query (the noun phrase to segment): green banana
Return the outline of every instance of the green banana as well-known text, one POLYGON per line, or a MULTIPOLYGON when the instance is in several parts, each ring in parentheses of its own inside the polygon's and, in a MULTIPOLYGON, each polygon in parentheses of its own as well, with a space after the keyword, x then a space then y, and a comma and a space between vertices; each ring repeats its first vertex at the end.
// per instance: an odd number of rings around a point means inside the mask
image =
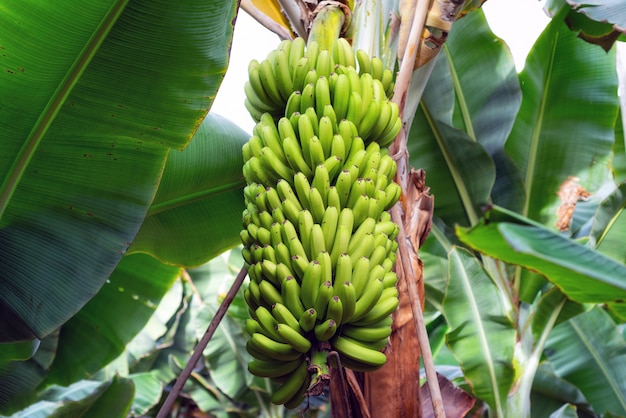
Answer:
POLYGON ((322 342, 329 341, 335 334, 337 330, 337 323, 332 319, 328 319, 323 322, 315 326, 314 331, 315 336, 317 340, 322 342))
MULTIPOLYGON (((300 297, 301 293, 301 287, 296 278, 288 276, 283 283, 282 290, 283 290, 282 294, 284 303, 288 310, 294 318, 298 318, 301 316, 305 309, 300 297)), ((297 323, 297 319, 289 324, 295 326, 296 322, 297 323)))
POLYGON ((316 324, 317 315, 317 311, 313 308, 308 308, 310 309, 305 310, 301 316, 299 320, 299 324, 301 328, 304 332, 309 332, 313 330, 316 324))
MULTIPOLYGON (((281 303, 276 303, 272 305, 272 314, 278 323, 287 325, 299 331, 298 319, 294 315, 287 306, 281 303)), ((291 278, 292 281, 296 279, 291 278)))
POLYGON ((361 362, 374 367, 382 367, 386 361, 386 357, 384 353, 360 345, 348 337, 340 335, 335 338, 331 342, 334 349, 341 355, 353 360, 361 362))
MULTIPOLYGON (((311 342, 303 335, 297 330, 286 324, 280 323, 276 326, 276 330, 283 339, 297 351, 304 353, 308 352, 311 348, 311 342)), ((299 324, 298 327, 299 330, 299 324)))
POLYGON ((308 373, 306 362, 301 362, 301 364, 297 367, 277 390, 273 392, 270 398, 271 402, 278 405, 284 404, 292 399, 299 391, 303 383, 307 379, 308 373))
POLYGON ((248 370, 253 374, 259 377, 274 378, 286 375, 292 373, 295 369, 299 367, 303 361, 302 357, 291 361, 271 360, 254 360, 248 363, 248 370))

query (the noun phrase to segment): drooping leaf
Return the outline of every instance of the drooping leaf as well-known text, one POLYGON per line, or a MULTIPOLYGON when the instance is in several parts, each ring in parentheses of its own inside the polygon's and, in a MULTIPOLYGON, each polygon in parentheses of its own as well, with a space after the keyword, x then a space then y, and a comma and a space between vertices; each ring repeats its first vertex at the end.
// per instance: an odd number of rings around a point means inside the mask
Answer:
MULTIPOLYGON (((616 118, 615 131, 615 141, 613 149, 613 157, 611 165, 614 173, 615 180, 618 182, 622 182, 626 181, 626 138, 624 134, 624 124, 626 123, 626 119, 624 119, 624 114, 621 110, 617 120, 616 118)), ((626 68, 626 62, 624 62, 621 67, 618 65, 618 71, 621 71, 622 68, 626 68)), ((622 97, 621 100, 622 101, 621 108, 625 107, 626 99, 622 97)), ((626 79, 620 84, 626 86, 626 79)))
POLYGON ((558 375, 578 387, 597 413, 610 412, 621 415, 626 414, 626 341, 607 313, 597 307, 584 314, 578 316, 554 328, 547 343, 545 352, 558 375))
POLYGON ((143 416, 147 414, 150 409, 157 405, 161 397, 163 389, 163 384, 150 373, 137 373, 129 376, 135 387, 135 394, 130 412, 134 416, 143 416))
POLYGON ((240 242, 239 233, 241 229, 241 213, 244 207, 242 165, 241 147, 250 136, 231 121, 210 112, 187 148, 181 152, 172 151, 168 159, 159 188, 145 220, 129 251, 148 253, 166 263, 188 267, 202 264, 240 242))
POLYGON ((538 367, 534 377, 530 401, 532 418, 544 418, 564 404, 569 404, 576 405, 579 409, 590 414, 591 411, 584 396, 576 386, 556 375, 551 365, 548 361, 543 361, 538 367))
POLYGON ((134 388, 132 380, 116 377, 109 381, 102 382, 83 380, 68 387, 55 386, 51 387, 41 394, 40 401, 11 416, 17 418, 59 418, 72 417, 79 418, 84 417, 105 418, 125 418, 130 408, 134 392, 134 388))
POLYGON ((457 228, 457 235, 462 242, 474 249, 499 260, 522 266, 542 274, 563 292, 569 298, 577 302, 601 303, 626 299, 626 265, 617 262, 590 248, 535 224, 522 225, 505 222, 493 222, 479 225, 473 228, 457 228))
POLYGON ((43 339, 37 348, 37 350, 33 357, 23 361, 12 361, 0 363, 0 414, 4 415, 25 408, 35 400, 35 390, 45 378, 48 372, 50 366, 56 354, 59 337, 59 331, 57 330, 43 339))
POLYGON ((614 139, 614 126, 618 107, 616 91, 615 58, 613 53, 608 53, 579 39, 563 24, 563 12, 554 17, 536 42, 527 59, 525 67, 520 76, 523 96, 522 103, 517 119, 506 145, 506 150, 522 172, 527 197, 521 214, 547 225, 554 225, 558 203, 557 192, 561 184, 571 176, 578 177, 582 186, 593 194, 608 177, 608 163, 614 139))
POLYGON ((3 94, 0 122, 0 216, 0 316, 0 338, 2 342, 44 337, 70 318, 100 289, 131 243, 154 196, 170 146, 183 149, 206 114, 226 69, 236 1, 112 1, 92 2, 69 1, 26 4, 14 1, 4 6, 1 14, 3 70, 0 74, 0 88, 3 94))
POLYGON ((516 342, 516 332, 497 287, 475 258, 465 249, 454 247, 449 254, 449 280, 443 304, 443 311, 451 329, 447 337, 447 343, 460 364, 473 393, 476 397, 487 402, 497 415, 502 416, 504 404, 515 377, 513 362, 514 349, 516 342))
POLYGON ((626 183, 622 183, 600 204, 594 218, 592 228, 589 239, 590 246, 614 259, 623 263, 626 262, 626 251, 624 251, 624 236, 626 236, 626 183))
POLYGON ((565 405, 562 406, 562 407, 550 414, 549 418, 578 418, 577 408, 573 405, 569 404, 565 405))
POLYGON ((125 256, 107 282, 96 296, 91 300, 71 319, 61 329, 60 338, 57 355, 51 366, 47 382, 66 385, 83 378, 87 378, 113 360, 125 350, 126 346, 145 325, 156 309, 161 299, 181 272, 179 268, 165 265, 152 257, 142 254, 125 256))
POLYGON ((558 288, 553 288, 541 296, 535 307, 531 321, 531 328, 535 342, 540 338, 541 334, 549 330, 546 329, 548 325, 552 321, 555 311, 557 316, 554 321, 554 325, 558 324, 586 311, 590 307, 570 301, 566 297, 558 288))
POLYGON ((626 4, 619 0, 567 0, 568 3, 576 10, 587 15, 596 21, 601 22, 608 22, 613 24, 623 32, 626 31, 626 4))

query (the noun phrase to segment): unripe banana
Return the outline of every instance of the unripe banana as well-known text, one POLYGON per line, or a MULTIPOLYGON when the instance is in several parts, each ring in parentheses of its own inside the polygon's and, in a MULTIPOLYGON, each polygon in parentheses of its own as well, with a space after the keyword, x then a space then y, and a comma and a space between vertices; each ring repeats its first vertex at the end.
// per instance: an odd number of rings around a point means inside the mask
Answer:
POLYGON ((355 310, 352 318, 352 322, 357 321, 364 316, 375 306, 378 301, 383 290, 383 285, 382 280, 379 279, 369 283, 363 294, 356 302, 355 306, 355 310))
POLYGON ((305 308, 314 308, 319 290, 322 283, 323 273, 322 267, 318 260, 312 260, 304 274, 301 285, 301 298, 305 308))
POLYGON ((329 341, 335 334, 337 330, 337 323, 332 319, 328 319, 323 322, 315 326, 314 331, 315 336, 318 341, 329 341))
POLYGON ((271 360, 254 360, 248 363, 248 370, 256 376, 260 377, 275 378, 289 374, 299 367, 303 361, 302 357, 291 361, 271 360))
MULTIPOLYGON (((284 50, 279 49, 276 53, 274 65, 274 73, 277 85, 281 98, 285 101, 287 101, 293 90, 293 84, 289 66, 289 57, 288 50, 284 50)), ((288 45, 292 45, 290 41, 288 45)))
POLYGON ((337 289, 338 296, 342 302, 343 314, 342 319, 342 323, 346 323, 350 321, 353 317, 356 306, 356 292, 355 288, 350 281, 344 281, 343 283, 335 284, 335 288, 337 289))
POLYGON ((312 377, 310 373, 307 373, 307 375, 303 381, 300 388, 296 392, 291 399, 284 403, 284 407, 288 409, 294 409, 299 407, 303 403, 305 399, 312 381, 312 377))
MULTIPOLYGON (((285 115, 288 117, 301 110, 302 96, 302 92, 298 91, 294 91, 289 97, 286 104, 285 111, 285 115)), ((381 131, 382 133, 382 128, 381 131)))
POLYGON ((308 373, 306 362, 301 362, 301 364, 293 371, 289 377, 277 390, 273 392, 270 399, 272 403, 279 405, 284 404, 292 399, 299 391, 303 383, 307 379, 308 373))
POLYGON ((270 306, 276 303, 284 303, 281 295, 271 282, 266 280, 262 280, 259 284, 259 289, 261 293, 261 299, 270 306))
POLYGON ((304 114, 308 108, 314 108, 315 104, 315 84, 311 83, 305 85, 301 93, 299 113, 304 114))
POLYGON ((330 89, 328 77, 318 71, 320 76, 315 84, 315 110, 319 116, 323 115, 324 111, 324 106, 332 104, 331 99, 330 89))
POLYGON ((304 353, 308 352, 311 348, 311 342, 303 335, 298 331, 286 324, 280 323, 276 326, 276 331, 280 334, 283 339, 297 351, 304 353))
MULTIPOLYGON (((293 77, 293 85, 294 91, 298 91, 302 92, 305 85, 305 81, 306 76, 310 69, 309 63, 309 59, 306 57, 302 57, 297 61, 293 77)), ((287 115, 288 117, 291 115, 287 115)))
POLYGON ((302 172, 299 172, 294 175, 294 187, 298 198, 303 208, 310 210, 311 205, 310 203, 309 196, 311 185, 306 175, 302 172))
POLYGON ((371 59, 365 51, 360 49, 356 51, 356 58, 358 62, 359 72, 360 75, 367 73, 367 74, 371 74, 372 70, 371 59))
POLYGON ((310 309, 305 310, 301 316, 299 320, 299 324, 301 328, 304 332, 309 332, 313 330, 316 324, 317 315, 317 311, 313 308, 308 308, 310 309))
POLYGON ((338 295, 334 295, 329 299, 327 307, 326 318, 334 320, 338 324, 342 324, 343 312, 343 304, 341 299, 338 295))
POLYGON ((319 316, 323 318, 326 317, 328 305, 334 293, 333 287, 331 281, 324 281, 321 285, 316 296, 314 306, 313 306, 318 313, 319 316))
POLYGON ((381 352, 367 348, 358 344, 349 338, 341 335, 340 335, 333 339, 332 344, 333 346, 339 354, 348 358, 354 360, 376 367, 381 367, 386 361, 386 356, 381 352))
MULTIPOLYGON (((282 294, 285 305, 295 318, 299 318, 305 310, 305 308, 301 300, 301 287, 296 278, 289 276, 284 280, 282 287, 282 294)), ((294 321, 289 325, 294 325, 294 321)))

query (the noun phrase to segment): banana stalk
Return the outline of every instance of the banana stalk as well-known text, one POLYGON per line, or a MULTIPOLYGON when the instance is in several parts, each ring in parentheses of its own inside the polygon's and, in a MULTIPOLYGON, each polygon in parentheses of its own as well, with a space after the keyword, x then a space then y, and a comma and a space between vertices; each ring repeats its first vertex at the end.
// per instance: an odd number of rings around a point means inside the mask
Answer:
POLYGON ((350 9, 341 3, 334 1, 324 1, 313 11, 311 29, 308 36, 308 43, 317 42, 321 50, 330 50, 334 42, 338 39, 350 20, 350 9))

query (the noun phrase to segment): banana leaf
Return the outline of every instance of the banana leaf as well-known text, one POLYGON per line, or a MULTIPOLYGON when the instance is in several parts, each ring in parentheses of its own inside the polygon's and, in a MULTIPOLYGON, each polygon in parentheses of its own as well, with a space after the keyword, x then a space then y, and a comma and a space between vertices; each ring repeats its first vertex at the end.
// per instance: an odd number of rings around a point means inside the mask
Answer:
POLYGON ((549 24, 533 46, 520 77, 523 95, 522 104, 512 131, 506 145, 507 152, 522 172, 526 193, 522 214, 545 225, 554 225, 556 218, 556 210, 559 204, 557 193, 561 184, 571 176, 579 178, 582 186, 593 193, 605 182, 609 175, 608 166, 614 139, 614 130, 618 107, 614 52, 609 53, 576 37, 563 22, 564 13, 559 13, 549 24))
POLYGON ((549 415, 563 405, 568 404, 576 405, 581 412, 591 415, 591 410, 584 396, 576 386, 556 375, 550 363, 546 360, 541 363, 538 367, 534 377, 530 401, 532 418, 543 418, 549 415))
POLYGON ((116 377, 109 381, 103 382, 82 380, 68 387, 55 386, 50 388, 40 395, 40 401, 21 411, 11 416, 17 418, 62 418, 66 417, 87 418, 126 418, 131 405, 135 387, 130 379, 116 377))
POLYGON ((166 164, 158 191, 142 226, 129 251, 149 254, 168 264, 190 267, 202 264, 239 243, 239 232, 241 228, 241 214, 244 207, 243 192, 244 181, 242 175, 243 158, 240 147, 249 139, 249 135, 231 121, 210 112, 194 136, 194 140, 182 152, 172 151, 166 164))
POLYGON ((620 0, 568 0, 568 3, 573 6, 574 9, 586 15, 599 22, 607 22, 613 24, 615 28, 620 28, 622 32, 626 31, 626 4, 620 0))
POLYGON ((613 192, 610 196, 601 203, 595 215, 591 232, 589 239, 589 245, 604 254, 622 263, 626 263, 626 251, 624 251, 624 236, 626 236, 626 213, 624 212, 626 208, 626 183, 622 183, 613 192))
POLYGON ((180 268, 164 265, 154 258, 141 254, 136 254, 125 257, 96 296, 92 299, 73 317, 61 329, 60 339, 56 357, 50 368, 50 373, 45 383, 53 383, 67 385, 82 378, 89 378, 96 372, 121 354, 154 313, 163 296, 170 288, 173 282, 180 274, 180 268))
POLYGON ((21 399, 28 399, 34 390, 54 383, 64 385, 68 385, 81 379, 93 377, 95 372, 113 360, 125 350, 127 344, 138 333, 153 314, 163 295, 171 286, 172 282, 181 273, 178 268, 165 265, 148 256, 139 254, 125 257, 98 294, 61 328, 59 335, 50 342, 47 337, 42 343, 42 351, 29 360, 7 364, 0 368, 0 411, 11 410, 22 405, 21 399), (42 361, 42 354, 51 351, 55 354, 50 361, 42 361))
POLYGON ((564 405, 555 411, 551 414, 550 414, 549 418, 578 418, 577 408, 573 405, 569 404, 565 405, 564 405))
POLYGON ((57 330, 41 340, 34 355, 29 359, 22 361, 9 361, 0 363, 0 414, 5 415, 26 407, 36 400, 34 389, 38 387, 47 375, 50 366, 55 358, 58 345, 59 335, 59 330, 57 330))
POLYGON ((477 259, 467 250, 455 246, 449 253, 449 280, 443 304, 443 312, 450 327, 450 331, 447 335, 447 343, 463 370, 465 377, 474 395, 488 404, 497 416, 503 416, 506 399, 515 378, 513 359, 516 340, 516 331, 498 288, 482 267, 477 259))
POLYGON ((140 227, 155 194, 170 148, 183 149, 205 116, 226 70, 236 8, 235 1, 113 1, 87 2, 68 0, 57 2, 26 3, 15 1, 4 4, 0 18, 3 70, 0 74, 0 85, 3 95, 0 117, 0 243, 0 343, 45 337, 76 313, 99 290, 124 255, 140 227))
POLYGON ((598 306, 586 313, 578 316, 554 328, 547 342, 545 353, 553 366, 557 375, 575 385, 583 393, 595 412, 601 414, 609 412, 623 416, 626 412, 626 341, 608 314, 598 306))
POLYGON ((523 189, 519 172, 502 150, 513 124, 521 101, 520 88, 511 54, 505 44, 492 33, 481 10, 476 10, 455 23, 426 87, 420 107, 416 114, 409 137, 409 149, 412 165, 425 169, 428 174, 427 180, 435 199, 435 213, 449 224, 460 223, 466 225, 477 223, 483 205, 490 203, 492 195, 501 204, 513 209, 521 208, 523 189))
MULTIPOLYGON (((615 143, 613 149, 613 158, 611 164, 616 181, 621 182, 626 181, 626 138, 624 134, 624 124, 625 122, 623 113, 620 109, 620 114, 616 120, 615 129, 615 143)), ((626 108, 626 98, 622 97, 621 100, 621 109, 626 108)), ((620 89, 626 88, 626 78, 622 77, 623 81, 620 85, 620 89)), ((617 69, 626 68, 626 61, 623 66, 617 69)))
POLYGON ((491 257, 538 272, 543 275, 563 292, 569 299, 581 303, 604 303, 626 299, 626 266, 588 247, 549 230, 536 223, 485 222, 473 228, 457 228, 457 235, 464 244, 491 257))

